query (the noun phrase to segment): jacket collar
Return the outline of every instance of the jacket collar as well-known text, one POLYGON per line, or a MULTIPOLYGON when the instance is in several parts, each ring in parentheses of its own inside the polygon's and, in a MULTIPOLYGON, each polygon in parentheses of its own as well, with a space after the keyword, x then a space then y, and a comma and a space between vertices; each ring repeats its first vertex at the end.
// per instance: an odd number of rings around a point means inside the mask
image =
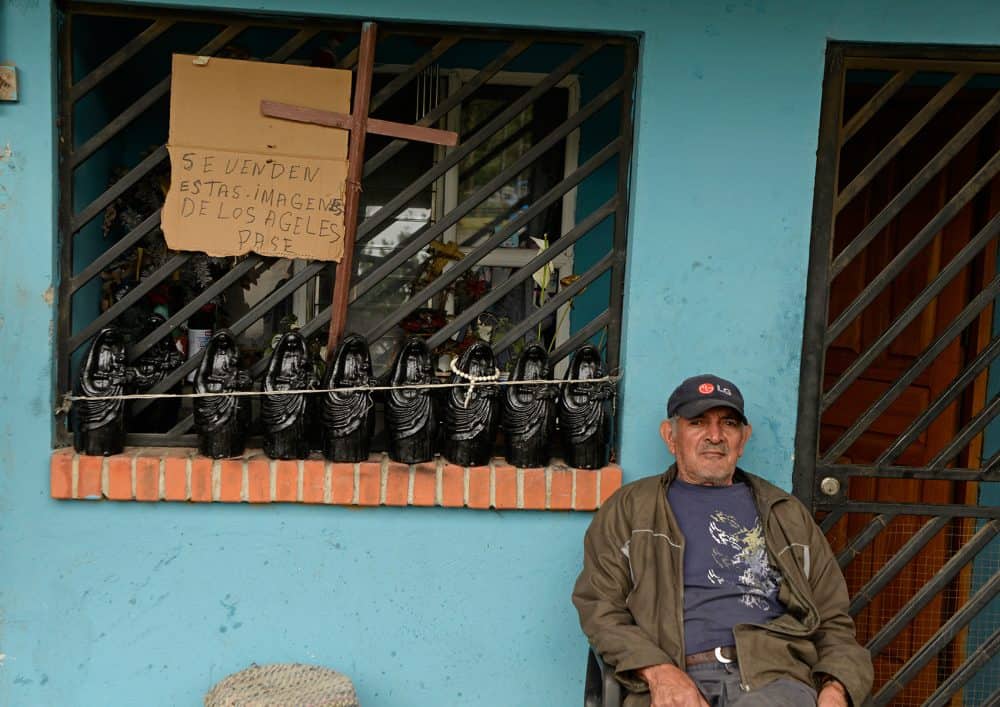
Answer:
MULTIPOLYGON (((769 510, 773 504, 787 498, 787 494, 777 487, 756 475, 737 467, 733 480, 748 484, 756 501, 759 511, 764 512, 769 510)), ((660 483, 664 496, 669 486, 677 477, 677 468, 675 462, 660 476, 660 483)))

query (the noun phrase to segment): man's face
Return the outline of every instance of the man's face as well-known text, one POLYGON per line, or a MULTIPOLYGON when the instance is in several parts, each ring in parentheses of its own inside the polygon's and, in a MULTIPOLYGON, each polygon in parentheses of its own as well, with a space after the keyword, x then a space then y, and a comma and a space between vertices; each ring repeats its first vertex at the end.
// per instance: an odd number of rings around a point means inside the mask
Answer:
POLYGON ((743 424, 735 411, 725 406, 710 409, 697 417, 689 418, 678 417, 674 421, 666 420, 661 424, 660 433, 676 460, 679 478, 691 484, 721 486, 730 485, 739 459, 751 434, 750 424, 743 424))

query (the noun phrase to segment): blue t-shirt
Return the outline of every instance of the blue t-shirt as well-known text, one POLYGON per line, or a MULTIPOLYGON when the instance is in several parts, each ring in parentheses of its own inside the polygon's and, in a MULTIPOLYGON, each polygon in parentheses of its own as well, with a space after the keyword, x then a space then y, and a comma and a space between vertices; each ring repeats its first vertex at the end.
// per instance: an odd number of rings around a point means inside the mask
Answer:
POLYGON ((769 562, 759 517, 749 486, 739 482, 723 487, 694 485, 675 479, 669 486, 667 498, 686 541, 684 555, 684 626, 686 654, 698 653, 719 646, 734 645, 733 626, 742 623, 764 623, 784 613, 786 608, 777 599, 781 575, 769 562))

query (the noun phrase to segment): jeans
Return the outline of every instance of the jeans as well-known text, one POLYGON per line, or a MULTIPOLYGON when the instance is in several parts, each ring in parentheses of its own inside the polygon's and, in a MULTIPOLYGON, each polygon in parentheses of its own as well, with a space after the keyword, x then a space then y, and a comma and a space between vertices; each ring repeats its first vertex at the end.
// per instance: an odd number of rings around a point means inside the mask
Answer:
POLYGON ((797 680, 789 678, 776 680, 750 692, 744 692, 740 687, 740 674, 736 663, 726 664, 714 662, 693 666, 687 669, 688 674, 698 687, 711 707, 799 707, 806 706, 815 707, 817 700, 817 692, 811 687, 797 680))

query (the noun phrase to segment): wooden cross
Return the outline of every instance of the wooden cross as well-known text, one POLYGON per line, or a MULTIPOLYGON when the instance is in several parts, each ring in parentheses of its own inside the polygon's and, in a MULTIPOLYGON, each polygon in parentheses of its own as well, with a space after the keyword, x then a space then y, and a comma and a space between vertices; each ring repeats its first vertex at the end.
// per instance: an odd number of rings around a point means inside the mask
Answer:
POLYGON ((348 169, 345 199, 345 230, 342 260, 337 264, 332 307, 332 314, 326 355, 332 358, 333 352, 343 333, 347 316, 349 287, 353 270, 353 254, 357 227, 366 134, 369 132, 401 139, 451 146, 457 145, 459 136, 455 132, 375 119, 368 117, 374 63, 376 23, 365 22, 362 29, 352 113, 348 114, 326 111, 265 100, 261 102, 261 111, 265 116, 349 130, 348 169))

